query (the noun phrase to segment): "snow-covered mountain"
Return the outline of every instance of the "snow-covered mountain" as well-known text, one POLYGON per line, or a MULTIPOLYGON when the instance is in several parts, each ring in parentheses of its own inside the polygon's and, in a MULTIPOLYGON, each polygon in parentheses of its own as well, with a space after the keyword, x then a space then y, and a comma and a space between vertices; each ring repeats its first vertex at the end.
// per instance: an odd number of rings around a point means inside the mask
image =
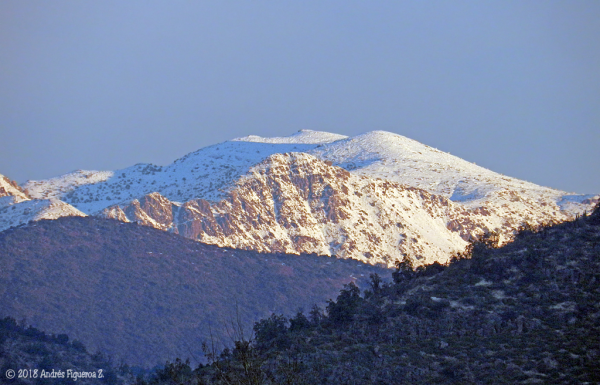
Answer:
POLYGON ((32 221, 44 219, 55 219, 64 216, 84 216, 86 215, 74 207, 54 197, 47 199, 32 199, 17 183, 0 174, 0 231, 32 221))
POLYGON ((0 199, 8 196, 12 197, 15 203, 30 199, 30 198, 16 182, 11 180, 5 176, 0 174, 0 199))
POLYGON ((28 196, 37 199, 60 199, 84 213, 138 222, 204 242, 237 248, 294 253, 318 253, 391 265, 405 253, 420 263, 445 261, 452 252, 462 250, 469 241, 486 232, 497 231, 507 240, 518 226, 563 221, 592 208, 599 196, 579 195, 544 187, 498 174, 451 155, 396 134, 378 131, 351 137, 322 132, 303 130, 291 136, 276 138, 249 136, 203 148, 187 155, 164 167, 144 163, 113 172, 79 171, 48 180, 27 182, 23 187, 28 196))
POLYGON ((302 131, 290 137, 282 138, 265 138, 263 142, 253 141, 260 138, 253 136, 234 140, 206 147, 186 155, 165 167, 148 164, 138 164, 125 169, 114 171, 88 171, 80 170, 58 177, 46 180, 26 182, 23 187, 33 197, 39 199, 51 197, 62 199, 89 214, 98 213, 108 206, 140 197, 151 192, 159 192, 171 200, 182 202, 196 198, 201 198, 213 201, 223 198, 236 181, 254 166, 273 154, 292 152, 307 152, 323 143, 328 143, 346 137, 341 135, 311 131, 302 131))
MULTIPOLYGON (((104 210, 101 215, 125 221, 131 221, 174 232, 206 243, 264 252, 311 253, 340 256, 372 263, 392 264, 406 252, 424 263, 447 259, 451 252, 464 248, 466 242, 460 231, 448 231, 447 222, 459 217, 482 226, 485 221, 476 214, 467 212, 460 206, 442 197, 431 195, 425 191, 387 181, 356 176, 341 168, 332 166, 306 153, 274 154, 250 170, 248 174, 241 178, 227 197, 217 202, 200 199, 191 200, 181 204, 172 202, 158 193, 151 193, 126 205, 114 205, 104 210)), ((472 234, 464 233, 466 239, 472 234)), ((472 224, 468 230, 475 230, 472 224)))

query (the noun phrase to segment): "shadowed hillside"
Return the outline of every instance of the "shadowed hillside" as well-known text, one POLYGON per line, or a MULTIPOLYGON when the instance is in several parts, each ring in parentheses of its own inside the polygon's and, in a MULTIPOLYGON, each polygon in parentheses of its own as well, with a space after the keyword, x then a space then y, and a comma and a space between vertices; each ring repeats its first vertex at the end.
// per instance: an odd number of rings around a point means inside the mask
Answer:
POLYGON ((70 341, 68 336, 64 334, 55 335, 46 333, 33 327, 18 323, 11 316, 0 320, 0 383, 15 385, 49 385, 73 383, 95 385, 119 385, 133 382, 134 378, 130 368, 125 365, 116 369, 108 357, 98 352, 93 354, 87 351, 86 347, 79 341, 70 341))
POLYGON ((498 249, 493 248, 493 239, 475 244, 470 253, 446 267, 433 265, 427 268, 412 269, 409 260, 399 263, 390 283, 383 283, 378 276, 371 276, 371 287, 361 295, 360 289, 351 284, 344 287, 336 301, 329 301, 326 313, 297 314, 289 318, 282 315, 273 315, 255 324, 255 339, 240 339, 232 348, 212 357, 214 361, 193 371, 183 361, 170 364, 151 379, 150 384, 166 384, 174 378, 181 384, 227 384, 232 383, 255 384, 326 384, 596 384, 600 382, 600 212, 597 207, 594 213, 571 222, 535 230, 522 230, 514 242, 498 249))
POLYGON ((56 333, 65 333, 74 339, 81 340, 92 351, 99 349, 130 364, 151 366, 177 356, 190 357, 193 361, 201 358, 201 343, 210 339, 211 331, 217 342, 230 340, 225 325, 240 315, 243 324, 247 325, 274 312, 293 313, 300 307, 307 309, 314 304, 336 296, 343 284, 356 280, 359 285, 366 284, 370 272, 388 274, 386 270, 351 261, 311 255, 297 256, 266 254, 220 248, 202 244, 156 229, 104 219, 69 217, 51 221, 42 221, 0 233, 0 315, 26 319, 33 326, 56 333))

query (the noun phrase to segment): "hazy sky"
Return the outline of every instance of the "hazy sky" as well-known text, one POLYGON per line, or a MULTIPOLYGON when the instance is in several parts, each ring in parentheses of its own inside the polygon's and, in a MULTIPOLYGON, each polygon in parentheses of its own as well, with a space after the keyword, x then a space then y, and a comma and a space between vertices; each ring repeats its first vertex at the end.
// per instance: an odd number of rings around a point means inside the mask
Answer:
POLYGON ((0 4, 0 173, 21 182, 55 176, 77 169, 114 170, 142 162, 164 165, 201 147, 244 135, 283 136, 304 128, 353 135, 377 129, 398 133, 501 173, 551 187, 583 193, 600 193, 600 1, 212 1, 48 1, 2 0, 0 4))

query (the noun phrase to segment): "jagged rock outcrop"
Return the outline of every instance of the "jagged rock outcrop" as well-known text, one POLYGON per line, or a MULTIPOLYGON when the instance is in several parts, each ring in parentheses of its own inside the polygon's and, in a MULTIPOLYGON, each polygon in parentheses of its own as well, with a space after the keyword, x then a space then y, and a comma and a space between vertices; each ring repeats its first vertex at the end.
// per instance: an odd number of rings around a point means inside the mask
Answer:
POLYGON ((23 187, 35 199, 60 199, 88 215, 99 215, 142 224, 177 233, 202 242, 253 250, 327 254, 390 265, 407 253, 418 264, 447 260, 453 252, 462 251, 468 242, 487 232, 498 232, 501 243, 507 241, 519 226, 563 221, 591 211, 599 195, 582 195, 553 189, 502 175, 397 134, 375 131, 351 137, 322 132, 304 130, 291 136, 278 138, 245 137, 199 149, 166 166, 139 164, 117 171, 77 171, 52 179, 27 182, 23 187))
POLYGON ((30 199, 27 193, 14 181, 5 176, 0 174, 0 198, 4 197, 9 196, 13 197, 15 202, 18 202, 30 199))
POLYGON ((47 199, 32 199, 26 191, 20 187, 17 183, 0 174, 0 231, 27 223, 31 221, 35 221, 43 219, 56 219, 63 216, 87 216, 69 204, 55 198, 47 199))
POLYGON ((127 204, 111 206, 102 212, 102 216, 128 222, 134 222, 178 233, 186 237, 210 244, 264 252, 311 253, 357 259, 372 264, 381 263, 391 266, 405 255, 412 257, 416 264, 427 264, 435 261, 446 262, 454 252, 463 250, 467 243, 488 232, 497 231, 504 241, 510 238, 514 230, 526 223, 531 226, 565 220, 566 216, 556 204, 543 207, 509 191, 497 191, 486 207, 467 207, 442 196, 432 194, 424 190, 389 181, 358 176, 304 153, 274 154, 241 178, 225 198, 217 202, 195 199, 182 203, 175 203, 156 192, 127 204))

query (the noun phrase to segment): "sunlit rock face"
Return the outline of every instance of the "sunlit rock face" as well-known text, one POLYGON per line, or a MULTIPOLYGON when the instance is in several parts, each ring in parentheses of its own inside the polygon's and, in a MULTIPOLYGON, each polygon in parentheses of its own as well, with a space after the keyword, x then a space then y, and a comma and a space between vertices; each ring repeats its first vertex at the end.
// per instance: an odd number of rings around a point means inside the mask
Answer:
POLYGON ((359 176, 304 153, 273 154, 241 178, 223 199, 213 202, 197 198, 183 203, 174 203, 157 193, 149 194, 128 204, 111 206, 102 212, 103 216, 124 221, 132 221, 177 233, 205 243, 263 252, 310 253, 357 259, 368 263, 392 266, 405 255, 412 257, 416 264, 427 264, 435 261, 446 262, 454 252, 463 250, 468 242, 487 232, 498 231, 504 241, 508 240, 516 229, 525 224, 534 225, 565 220, 569 215, 561 211, 556 203, 541 204, 509 190, 495 191, 482 201, 480 206, 467 205, 427 191, 390 181, 359 176))
POLYGON ((15 182, 0 174, 0 231, 42 219, 55 219, 65 216, 84 216, 86 215, 69 204, 55 198, 45 199, 32 199, 28 192, 22 188, 15 182))
MULTIPOLYGON (((304 130, 288 137, 266 138, 250 136, 199 149, 166 166, 139 164, 117 171, 77 171, 55 178, 25 183, 22 190, 7 182, 0 187, 13 192, 10 199, 54 200, 64 203, 64 215, 96 215, 154 227, 206 243, 264 252, 315 253, 391 265, 406 255, 412 258, 416 265, 447 261, 454 252, 463 250, 468 243, 485 233, 497 232, 502 243, 508 241, 518 227, 565 221, 592 209, 599 196, 568 193, 502 175, 397 134, 375 131, 352 137, 316 131, 304 130)), ((36 208, 28 208, 29 214, 7 221, 13 224, 36 218, 36 208)))

